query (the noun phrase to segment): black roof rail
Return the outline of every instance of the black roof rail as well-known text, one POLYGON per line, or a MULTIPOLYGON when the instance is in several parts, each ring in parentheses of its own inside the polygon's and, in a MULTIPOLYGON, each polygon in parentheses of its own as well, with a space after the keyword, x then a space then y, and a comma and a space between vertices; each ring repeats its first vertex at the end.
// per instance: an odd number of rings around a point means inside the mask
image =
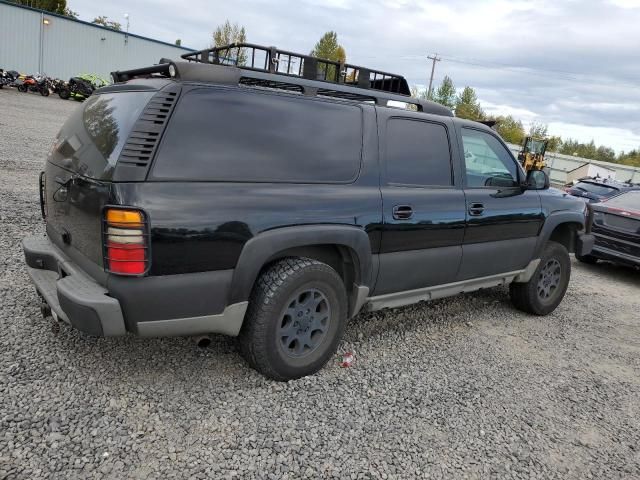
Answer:
MULTIPOLYGON (((267 47, 251 46, 251 65, 245 65, 249 59, 249 51, 243 51, 249 44, 233 44, 228 46, 203 50, 183 55, 188 61, 176 61, 161 59, 157 65, 130 70, 111 72, 114 83, 124 82, 138 78, 163 78, 197 82, 209 82, 230 85, 242 85, 251 87, 283 90, 310 96, 324 96, 353 101, 371 103, 378 105, 402 108, 398 105, 421 112, 445 116, 454 116, 448 108, 434 102, 422 100, 411 97, 406 81, 403 77, 359 67, 352 67, 360 69, 353 80, 332 82, 324 79, 327 72, 332 73, 332 67, 338 66, 338 62, 318 60, 328 65, 321 78, 308 78, 309 75, 300 75, 291 73, 291 60, 287 59, 289 73, 279 71, 277 67, 263 69, 264 63, 256 67, 257 51, 267 47), (359 85, 363 74, 370 76, 366 88, 359 85), (229 56, 228 52, 236 48, 234 56, 229 56), (209 60, 217 54, 217 63, 209 60), (239 67, 236 63, 245 63, 239 67), (398 84, 405 87, 398 88, 398 84), (220 56, 224 52, 226 56, 220 56)), ((274 64, 281 65, 283 52, 276 50, 281 57, 267 57, 267 68, 269 58, 281 58, 274 64)), ((298 66, 298 72, 304 71, 304 63, 298 66)))
POLYGON ((411 92, 406 80, 403 76, 382 71, 298 53, 282 50, 272 46, 268 47, 249 43, 234 43, 225 46, 214 47, 184 54, 180 57, 191 62, 236 66, 244 69, 265 72, 275 74, 349 85, 364 89, 371 89, 410 96, 411 92))

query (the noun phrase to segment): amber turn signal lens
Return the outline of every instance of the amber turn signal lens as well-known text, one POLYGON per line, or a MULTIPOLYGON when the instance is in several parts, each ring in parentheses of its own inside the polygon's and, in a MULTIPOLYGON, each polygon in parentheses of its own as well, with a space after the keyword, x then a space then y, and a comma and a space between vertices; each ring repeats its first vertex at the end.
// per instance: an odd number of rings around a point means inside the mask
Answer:
POLYGON ((108 209, 106 213, 106 220, 108 224, 112 226, 131 227, 141 227, 143 224, 143 219, 141 211, 121 209, 108 209))

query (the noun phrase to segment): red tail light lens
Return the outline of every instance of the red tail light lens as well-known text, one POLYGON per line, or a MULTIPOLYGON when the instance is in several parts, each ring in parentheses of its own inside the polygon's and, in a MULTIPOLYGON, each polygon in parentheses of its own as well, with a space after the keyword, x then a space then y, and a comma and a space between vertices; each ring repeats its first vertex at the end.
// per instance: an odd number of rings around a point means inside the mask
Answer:
POLYGON ((104 260, 105 268, 108 272, 123 275, 141 275, 147 272, 149 264, 148 241, 148 226, 145 215, 139 210, 116 208, 110 208, 105 210, 103 235, 105 248, 104 260))
POLYGON ((109 269, 112 273, 127 274, 132 274, 136 275, 144 273, 146 269, 146 264, 145 249, 143 246, 118 244, 110 241, 107 245, 107 256, 109 260, 109 269))

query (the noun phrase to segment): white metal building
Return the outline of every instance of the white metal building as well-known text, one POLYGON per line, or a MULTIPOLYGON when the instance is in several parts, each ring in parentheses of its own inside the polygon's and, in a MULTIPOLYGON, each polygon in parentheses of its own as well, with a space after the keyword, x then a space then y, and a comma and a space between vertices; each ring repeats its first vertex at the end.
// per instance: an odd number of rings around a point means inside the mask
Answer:
POLYGON ((132 34, 113 30, 90 23, 27 7, 17 5, 0 0, 0 68, 31 74, 38 72, 65 80, 76 75, 86 73, 96 74, 108 80, 111 71, 148 66, 156 63, 162 58, 176 59, 190 49, 132 34))

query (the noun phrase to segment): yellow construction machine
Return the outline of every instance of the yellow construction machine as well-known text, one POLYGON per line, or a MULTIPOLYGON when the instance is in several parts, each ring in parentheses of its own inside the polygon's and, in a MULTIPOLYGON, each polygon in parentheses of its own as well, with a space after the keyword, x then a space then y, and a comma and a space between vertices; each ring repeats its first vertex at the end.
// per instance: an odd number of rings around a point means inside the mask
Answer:
POLYGON ((548 140, 536 138, 529 136, 525 139, 524 145, 518 155, 518 159, 522 165, 526 172, 533 170, 542 170, 545 166, 544 158, 548 140))

